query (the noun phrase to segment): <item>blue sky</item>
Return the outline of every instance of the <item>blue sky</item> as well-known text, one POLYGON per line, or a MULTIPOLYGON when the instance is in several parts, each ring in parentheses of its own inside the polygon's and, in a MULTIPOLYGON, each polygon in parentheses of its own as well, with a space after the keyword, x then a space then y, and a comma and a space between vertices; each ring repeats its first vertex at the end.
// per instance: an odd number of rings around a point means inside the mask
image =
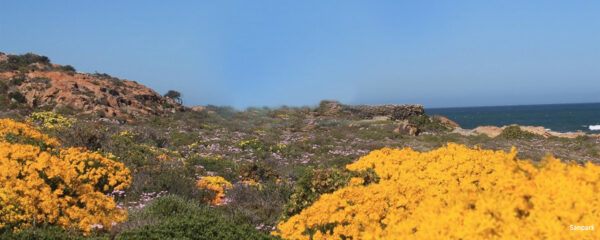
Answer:
POLYGON ((595 1, 267 1, 30 1, 0 1, 0 51, 7 53, 33 52, 49 56, 54 63, 74 65, 79 71, 108 73, 117 77, 135 80, 162 93, 172 89, 182 92, 186 105, 229 105, 242 109, 249 106, 316 105, 321 99, 334 99, 353 104, 418 103, 430 107, 472 106, 587 102, 600 102, 600 3, 595 1))

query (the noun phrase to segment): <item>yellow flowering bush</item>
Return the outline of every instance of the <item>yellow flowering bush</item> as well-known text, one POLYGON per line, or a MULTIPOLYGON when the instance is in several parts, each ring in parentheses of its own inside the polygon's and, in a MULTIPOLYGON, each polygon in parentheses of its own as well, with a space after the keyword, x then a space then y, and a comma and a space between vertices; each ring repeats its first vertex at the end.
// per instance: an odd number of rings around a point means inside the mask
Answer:
POLYGON ((253 179, 249 179, 251 180, 242 180, 241 183, 247 186, 252 186, 258 188, 260 190, 264 189, 262 184, 258 182, 253 179))
POLYGON ((130 131, 125 130, 121 131, 118 135, 118 136, 127 138, 132 139, 136 136, 135 133, 134 133, 130 131))
POLYGON ((65 228, 76 228, 86 233, 91 230, 91 226, 99 224, 108 227, 117 222, 124 221, 127 217, 127 211, 118 209, 112 197, 106 195, 115 190, 122 190, 128 187, 131 181, 130 171, 121 163, 110 160, 97 153, 91 152, 82 148, 59 149, 57 141, 34 130, 30 126, 7 119, 0 119, 0 229, 6 226, 11 226, 17 229, 31 225, 43 223, 57 225, 65 228), (13 141, 20 138, 44 141, 46 148, 41 148, 36 144, 30 144, 26 141, 13 141))
POLYGON ((258 151, 267 151, 275 153, 280 153, 283 149, 287 148, 287 145, 283 144, 278 144, 269 146, 258 138, 253 139, 240 141, 237 145, 242 149, 252 149, 258 151))
POLYGON ((510 152, 474 149, 451 143, 447 146, 430 152, 420 153, 410 149, 394 150, 386 148, 374 151, 352 164, 347 165, 347 169, 354 171, 372 169, 380 178, 379 182, 362 185, 360 179, 352 179, 349 185, 330 194, 324 194, 313 205, 288 219, 279 223, 277 232, 272 233, 287 239, 482 239, 597 239, 600 235, 597 231, 571 231, 571 226, 587 226, 600 224, 600 167, 589 162, 583 166, 572 163, 564 163, 551 156, 547 156, 538 164, 516 158, 517 151, 513 148, 510 152))
POLYGON ((258 138, 254 138, 254 139, 240 141, 237 146, 243 149, 255 149, 260 150, 264 148, 265 147, 263 143, 258 138))
POLYGON ((18 195, 9 189, 2 187, 4 188, 0 188, 0 229, 7 227, 16 227, 18 224, 27 222, 27 216, 24 215, 22 209, 19 208, 19 199, 18 195))
POLYGON ((42 143, 40 145, 44 145, 47 147, 57 147, 61 144, 55 139, 51 138, 46 135, 41 133, 31 126, 23 123, 18 122, 8 119, 0 119, 0 140, 9 142, 13 143, 17 142, 26 143, 42 143))
POLYGON ((44 128, 53 129, 53 128, 66 127, 71 127, 72 125, 75 121, 75 119, 67 118, 57 113, 49 111, 45 111, 47 112, 37 112, 33 113, 29 116, 29 120, 33 122, 37 122, 41 124, 44 128))
POLYGON ((202 189, 206 189, 211 190, 216 192, 216 195, 214 199, 205 199, 211 201, 211 203, 215 205, 219 205, 223 203, 223 198, 225 197, 224 190, 226 189, 230 189, 232 188, 232 184, 228 181, 222 177, 218 176, 206 176, 201 178, 201 180, 197 182, 197 186, 202 189))

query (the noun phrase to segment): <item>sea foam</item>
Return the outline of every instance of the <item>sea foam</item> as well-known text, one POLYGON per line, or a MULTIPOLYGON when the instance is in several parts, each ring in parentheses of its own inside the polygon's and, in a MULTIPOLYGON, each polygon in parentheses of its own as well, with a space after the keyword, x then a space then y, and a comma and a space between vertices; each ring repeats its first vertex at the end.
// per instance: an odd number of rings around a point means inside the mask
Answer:
POLYGON ((595 131, 600 130, 600 125, 590 125, 589 128, 589 130, 595 131))

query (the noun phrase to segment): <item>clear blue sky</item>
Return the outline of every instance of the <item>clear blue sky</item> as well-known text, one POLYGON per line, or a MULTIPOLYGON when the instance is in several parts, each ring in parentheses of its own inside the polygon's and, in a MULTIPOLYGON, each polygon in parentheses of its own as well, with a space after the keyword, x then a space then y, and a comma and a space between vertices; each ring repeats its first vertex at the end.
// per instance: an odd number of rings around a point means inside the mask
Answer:
POLYGON ((79 71, 108 73, 114 76, 138 81, 162 93, 172 88, 182 92, 186 105, 229 105, 242 109, 248 106, 315 105, 322 99, 335 99, 351 104, 418 103, 430 107, 469 106, 582 102, 600 102, 600 1, 266 1, 0 1, 0 51, 7 53, 33 52, 49 56, 54 63, 74 65, 79 71))

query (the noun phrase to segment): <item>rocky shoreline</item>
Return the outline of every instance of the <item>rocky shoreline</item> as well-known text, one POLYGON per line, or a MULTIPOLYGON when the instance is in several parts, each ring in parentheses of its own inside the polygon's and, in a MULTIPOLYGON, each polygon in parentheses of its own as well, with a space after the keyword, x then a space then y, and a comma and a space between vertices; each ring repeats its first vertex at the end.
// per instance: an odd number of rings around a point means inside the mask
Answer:
MULTIPOLYGON (((577 132, 566 132, 566 133, 547 130, 547 128, 540 126, 519 126, 521 130, 528 132, 545 137, 551 137, 574 138, 582 136, 596 137, 600 137, 600 134, 589 134, 581 131, 577 132)), ((496 137, 500 135, 504 129, 510 126, 516 126, 514 125, 510 125, 506 126, 499 127, 495 126, 479 126, 473 129, 464 129, 457 126, 452 132, 467 136, 482 134, 492 138, 496 137)))

